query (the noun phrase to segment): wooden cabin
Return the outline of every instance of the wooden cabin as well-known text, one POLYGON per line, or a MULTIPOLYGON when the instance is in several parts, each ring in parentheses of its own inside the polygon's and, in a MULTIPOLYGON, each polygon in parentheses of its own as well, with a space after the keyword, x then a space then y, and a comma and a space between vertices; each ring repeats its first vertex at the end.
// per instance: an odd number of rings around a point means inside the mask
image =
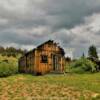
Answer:
POLYGON ((64 57, 65 53, 64 50, 59 46, 58 45, 58 44, 51 40, 48 41, 42 44, 36 48, 29 52, 28 52, 19 59, 19 72, 30 73, 37 75, 39 75, 51 72, 56 73, 62 73, 64 72, 65 62, 65 55, 64 57))

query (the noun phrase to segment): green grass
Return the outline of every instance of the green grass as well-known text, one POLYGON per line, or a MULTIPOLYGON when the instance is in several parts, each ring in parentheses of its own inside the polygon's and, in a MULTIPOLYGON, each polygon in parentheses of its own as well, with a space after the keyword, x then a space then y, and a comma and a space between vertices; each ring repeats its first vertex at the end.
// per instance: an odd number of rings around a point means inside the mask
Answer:
POLYGON ((18 72, 18 58, 11 57, 3 56, 0 55, 0 77, 8 76, 14 74, 18 72))
POLYGON ((42 76, 35 76, 24 74, 19 74, 5 78, 0 78, 0 100, 6 100, 11 99, 20 100, 37 99, 34 97, 37 97, 39 99, 44 97, 44 99, 42 100, 50 100, 51 97, 51 99, 60 100, 60 99, 67 100, 100 100, 100 73, 97 73, 93 74, 64 74, 66 75, 60 74, 50 74, 42 76))
MULTIPOLYGON (((12 76, 0 78, 0 100, 36 100, 72 100, 100 100, 100 73, 93 73, 77 74, 73 74, 70 73, 66 74, 49 74, 42 76, 35 76, 27 74, 16 74, 12 76)), ((2 56, 0 56, 0 68, 6 68, 10 66, 11 69, 11 67, 17 70, 16 68, 13 67, 17 66, 18 58, 2 56), (3 61, 8 60, 8 63, 7 63, 3 61)), ((4 71, 2 71, 2 72, 6 72, 4 71)), ((4 70, 6 69, 2 69, 4 70)), ((1 71, 1 69, 0 70, 1 71)))

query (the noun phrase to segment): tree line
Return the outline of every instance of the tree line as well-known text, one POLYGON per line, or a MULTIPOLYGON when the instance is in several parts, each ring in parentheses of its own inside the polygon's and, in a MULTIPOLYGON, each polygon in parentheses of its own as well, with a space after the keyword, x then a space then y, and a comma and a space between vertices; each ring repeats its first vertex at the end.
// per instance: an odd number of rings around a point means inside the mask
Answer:
POLYGON ((15 57, 19 55, 17 54, 21 54, 22 55, 26 53, 28 51, 20 49, 19 49, 12 47, 8 47, 4 48, 3 46, 0 46, 0 53, 2 56, 6 56, 10 57, 11 56, 15 57))
MULTIPOLYGON (((67 67, 68 65, 69 67, 70 72, 80 73, 93 72, 99 72, 100 70, 100 60, 98 54, 97 49, 95 45, 91 45, 88 49, 88 55, 86 56, 83 52, 83 55, 78 59, 71 60, 71 59, 67 57, 66 60, 68 62, 70 63, 67 63, 67 67)), ((67 70, 68 72, 68 69, 67 70)))

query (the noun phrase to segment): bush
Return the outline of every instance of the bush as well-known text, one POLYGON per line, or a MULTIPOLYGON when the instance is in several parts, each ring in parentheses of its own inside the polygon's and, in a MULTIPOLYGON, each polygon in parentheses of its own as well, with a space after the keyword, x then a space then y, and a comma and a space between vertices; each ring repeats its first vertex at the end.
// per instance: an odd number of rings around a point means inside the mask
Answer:
POLYGON ((80 58, 80 59, 76 61, 71 64, 71 71, 76 73, 80 73, 91 72, 96 72, 96 64, 89 60, 85 58, 80 58))
POLYGON ((0 77, 3 77, 8 76, 14 74, 18 72, 18 68, 16 63, 12 62, 14 63, 8 62, 9 63, 5 62, 1 62, 0 65, 0 77))

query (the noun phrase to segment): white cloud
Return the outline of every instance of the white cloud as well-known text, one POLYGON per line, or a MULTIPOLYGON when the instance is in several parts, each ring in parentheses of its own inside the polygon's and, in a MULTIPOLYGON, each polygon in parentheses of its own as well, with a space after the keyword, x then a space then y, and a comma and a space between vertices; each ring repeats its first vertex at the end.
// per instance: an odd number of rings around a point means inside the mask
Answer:
POLYGON ((8 22, 8 20, 6 19, 0 18, 0 24, 1 26, 7 24, 8 22))
POLYGON ((0 1, 0 7, 2 7, 7 10, 10 11, 16 11, 19 12, 17 11, 21 12, 25 11, 27 6, 28 0, 20 0, 22 1, 16 0, 2 0, 4 1, 0 1))
POLYGON ((0 45, 4 44, 6 46, 14 46, 18 47, 27 48, 28 49, 36 46, 49 39, 53 39, 58 42, 60 42, 60 45, 64 48, 73 48, 77 49, 73 52, 78 56, 82 54, 82 52, 86 52, 89 45, 94 44, 98 47, 100 47, 100 43, 99 39, 100 35, 100 1, 98 0, 49 0, 20 0, 22 1, 16 0, 1 0, 0 3, 0 45))

